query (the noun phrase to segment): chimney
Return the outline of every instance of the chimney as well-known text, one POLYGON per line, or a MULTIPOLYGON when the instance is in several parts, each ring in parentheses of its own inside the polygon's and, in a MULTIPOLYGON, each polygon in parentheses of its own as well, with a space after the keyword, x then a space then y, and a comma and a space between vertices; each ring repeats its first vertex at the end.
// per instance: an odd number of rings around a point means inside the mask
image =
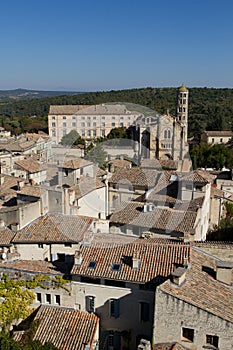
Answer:
POLYGON ((79 246, 75 253, 74 260, 74 264, 80 266, 81 266, 82 262, 83 258, 82 260, 81 246, 79 243, 79 246))
POLYGON ((179 268, 176 268, 174 272, 172 274, 172 282, 177 285, 179 286, 183 284, 185 282, 186 278, 185 279, 186 275, 186 268, 182 267, 177 267, 179 268))
POLYGON ((135 270, 139 270, 140 266, 140 262, 139 253, 137 252, 133 252, 132 261, 132 269, 135 270))
POLYGON ((189 258, 188 257, 184 257, 183 262, 183 264, 184 268, 188 268, 189 264, 188 265, 189 261, 189 258))
POLYGON ((143 208, 143 212, 147 212, 148 210, 148 205, 146 204, 144 204, 143 208))
POLYGON ((19 192, 24 186, 24 181, 20 180, 17 181, 17 186, 19 192))
POLYGON ((0 185, 2 186, 4 183, 4 177, 1 173, 0 180, 0 185))
POLYGON ((15 232, 19 230, 19 223, 15 222, 13 223, 11 223, 10 228, 11 226, 11 230, 15 232))
POLYGON ((0 229, 5 227, 5 223, 3 219, 0 219, 0 229))
POLYGON ((216 265, 216 279, 219 281, 228 285, 232 285, 233 283, 233 262, 229 261, 218 261, 216 265))
POLYGON ((151 212, 153 211, 153 205, 154 204, 150 203, 148 205, 148 211, 151 212))

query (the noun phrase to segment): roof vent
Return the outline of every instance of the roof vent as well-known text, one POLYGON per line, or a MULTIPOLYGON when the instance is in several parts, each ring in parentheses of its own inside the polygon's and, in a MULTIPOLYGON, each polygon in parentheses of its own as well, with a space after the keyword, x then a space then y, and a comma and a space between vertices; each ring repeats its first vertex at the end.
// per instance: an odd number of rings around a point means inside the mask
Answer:
POLYGON ((233 283, 233 262, 229 261, 218 261, 216 265, 216 279, 221 282, 222 282, 228 285, 232 285, 233 283))
POLYGON ((172 282, 177 285, 179 286, 185 282, 186 278, 185 279, 186 275, 186 268, 182 267, 177 267, 179 268, 176 268, 174 272, 172 274, 172 282))

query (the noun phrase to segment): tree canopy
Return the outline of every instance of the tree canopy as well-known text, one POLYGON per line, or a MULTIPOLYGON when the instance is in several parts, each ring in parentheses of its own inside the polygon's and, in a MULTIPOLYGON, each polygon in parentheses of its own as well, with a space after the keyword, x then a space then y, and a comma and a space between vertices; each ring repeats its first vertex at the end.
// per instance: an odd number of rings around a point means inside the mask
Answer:
POLYGON ((61 144, 65 146, 71 146, 81 144, 85 144, 85 142, 81 137, 76 130, 71 130, 68 134, 64 135, 61 140, 61 144))
POLYGON ((191 151, 190 154, 192 161, 194 170, 198 167, 209 168, 213 168, 218 170, 224 168, 222 167, 231 168, 232 166, 232 150, 224 145, 220 144, 213 144, 215 145, 207 144, 202 144, 198 145, 195 145, 191 151))
POLYGON ((102 143, 97 143, 96 146, 93 147, 86 153, 85 158, 86 159, 91 161, 96 164, 101 168, 103 168, 106 162, 107 156, 107 152, 105 152, 101 144, 102 143))

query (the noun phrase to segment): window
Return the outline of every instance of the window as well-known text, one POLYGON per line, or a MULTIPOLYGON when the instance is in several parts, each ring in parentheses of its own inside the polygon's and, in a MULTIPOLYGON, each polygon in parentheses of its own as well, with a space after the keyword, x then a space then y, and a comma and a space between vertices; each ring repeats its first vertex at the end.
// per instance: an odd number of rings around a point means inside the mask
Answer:
POLYGON ((81 132, 81 136, 84 137, 85 137, 85 130, 82 130, 81 132))
POLYGON ((93 120, 96 120, 96 116, 95 117, 94 115, 93 120))
POLYGON ((56 137, 56 131, 54 130, 52 130, 52 137, 56 137))
POLYGON ((81 124, 81 127, 85 127, 85 123, 83 121, 81 124))
POLYGON ((45 302, 49 304, 51 304, 51 295, 50 294, 46 294, 45 297, 45 302))
POLYGON ((83 116, 80 118, 83 120, 85 120, 85 117, 83 116))
POLYGON ((121 264, 115 263, 113 263, 112 265, 112 269, 111 267, 112 271, 120 271, 121 267, 121 264))
POLYGON ((66 116, 63 116, 64 121, 66 118, 66 116))
POLYGON ((54 116, 52 116, 52 120, 55 120, 57 118, 54 116))
POLYGON ((76 120, 76 117, 74 116, 71 117, 73 118, 71 119, 76 120))
POLYGON ((109 302, 109 313, 110 317, 118 318, 120 314, 120 300, 118 299, 111 299, 109 302))
POLYGON ((36 301, 41 303, 42 299, 41 293, 36 293, 36 301))
POLYGON ((95 312, 95 296, 86 296, 86 310, 89 312, 95 312))
POLYGON ((223 141, 222 137, 221 139, 220 137, 220 143, 224 142, 223 141))
POLYGON ((120 120, 123 120, 124 118, 125 117, 120 117, 120 120))
POLYGON ((93 127, 96 127, 96 122, 93 122, 93 127))
POLYGON ((210 335, 206 335, 206 344, 211 345, 217 348, 218 348, 219 337, 218 336, 210 335))
POLYGON ((89 116, 88 115, 87 120, 91 120, 91 117, 89 116))
POLYGON ((193 342, 194 338, 194 329, 188 328, 183 327, 182 330, 182 341, 191 342, 193 342))
POLYGON ((65 127, 67 126, 66 122, 63 122, 62 126, 65 127))
POLYGON ((105 137, 105 130, 101 130, 101 137, 105 137))
POLYGON ((102 122, 101 125, 101 127, 105 127, 105 122, 102 122))
POLYGON ((112 127, 115 127, 115 122, 112 122, 112 127))
POLYGON ((167 139, 167 130, 165 130, 164 133, 164 139, 167 139))
POLYGON ((55 304, 60 305, 60 295, 55 295, 55 301, 54 299, 55 303, 55 304))
POLYGON ((72 125, 72 127, 76 127, 76 122, 73 122, 72 125))
POLYGON ((183 104, 187 103, 186 102, 186 99, 183 99, 183 104))
POLYGON ((115 120, 115 116, 114 117, 113 115, 112 120, 115 120))
POLYGON ((43 248, 43 243, 38 243, 38 248, 43 248))
POLYGON ((139 305, 139 311, 140 317, 140 321, 143 322, 149 321, 149 303, 147 302, 140 302, 139 305))
POLYGON ((88 264, 88 268, 90 268, 95 269, 95 268, 97 264, 97 262, 95 261, 90 261, 89 266, 88 264))
POLYGON ((187 111, 186 110, 185 106, 184 108, 183 106, 183 112, 187 111))
POLYGON ((212 138, 212 143, 214 143, 214 138, 212 138))
POLYGON ((87 127, 90 127, 91 125, 89 121, 87 124, 87 127))
POLYGON ((63 129, 63 136, 67 135, 66 134, 66 129, 63 129))
POLYGON ((67 247, 72 247, 72 243, 65 243, 64 246, 67 247))
POLYGON ((102 120, 106 119, 105 118, 105 116, 102 116, 102 120))
POLYGON ((52 127, 56 127, 56 123, 54 122, 52 122, 52 127))
POLYGON ((87 132, 87 136, 90 137, 91 137, 91 131, 89 129, 87 132))
POLYGON ((120 123, 120 127, 123 127, 123 123, 120 123))
POLYGON ((93 137, 96 137, 96 130, 93 130, 93 137))

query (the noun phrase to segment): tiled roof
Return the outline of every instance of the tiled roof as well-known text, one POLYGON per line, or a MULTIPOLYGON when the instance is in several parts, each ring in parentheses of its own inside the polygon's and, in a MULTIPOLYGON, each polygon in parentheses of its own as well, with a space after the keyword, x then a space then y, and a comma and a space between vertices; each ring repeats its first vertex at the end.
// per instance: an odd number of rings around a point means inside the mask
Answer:
POLYGON ((0 246, 6 246, 11 245, 11 242, 15 234, 13 231, 12 231, 7 227, 2 227, 4 228, 0 228, 0 246))
MULTIPOLYGON (((85 312, 81 312, 77 310, 60 307, 48 306, 41 305, 36 311, 33 321, 39 321, 33 339, 40 341, 43 345, 50 342, 60 350, 83 350, 85 345, 90 345, 90 349, 92 349, 94 345, 95 335, 98 330, 99 319, 96 315, 85 312)), ((16 332, 14 334, 14 339, 19 342, 22 338, 24 332, 16 332)), ((20 324, 18 328, 20 330, 20 324)))
POLYGON ((132 163, 131 161, 124 159, 113 159, 109 161, 108 164, 112 164, 117 168, 129 168, 132 163))
POLYGON ((170 281, 166 281, 165 283, 158 287, 161 291, 194 306, 228 321, 233 323, 233 291, 232 287, 218 281, 202 269, 203 266, 213 269, 216 269, 216 259, 208 255, 194 249, 193 247, 191 257, 191 261, 192 267, 186 271, 186 282, 181 286, 176 285, 170 281))
POLYGON ((91 161, 86 160, 82 158, 74 158, 76 159, 69 160, 65 162, 61 165, 62 168, 73 169, 77 169, 93 164, 91 161))
POLYGON ((76 185, 72 186, 71 189, 75 191, 75 198, 78 199, 84 196, 92 191, 100 188, 105 187, 105 185, 98 177, 94 178, 85 176, 83 176, 76 185))
POLYGON ((90 106, 88 105, 51 105, 50 107, 49 114, 62 115, 72 115, 77 113, 77 112, 86 108, 90 106))
POLYGON ((13 240, 14 243, 19 242, 26 242, 24 243, 35 242, 45 243, 48 242, 78 242, 82 240, 86 231, 89 229, 93 219, 88 217, 71 215, 53 214, 47 214, 44 216, 40 217, 24 228, 17 232, 17 233, 13 240))
POLYGON ((223 130, 225 131, 204 131, 204 132, 206 135, 211 137, 212 136, 219 137, 217 136, 233 137, 233 132, 228 130, 223 130))
POLYGON ((217 258, 222 259, 226 261, 233 261, 233 242, 213 241, 207 241, 203 242, 194 242, 191 244, 200 250, 217 258))
POLYGON ((54 105, 50 106, 50 109, 49 114, 60 115, 64 114, 65 115, 97 115, 101 114, 106 115, 117 115, 117 114, 121 115, 128 114, 126 115, 134 114, 137 112, 132 112, 127 109, 125 105, 121 104, 100 104, 98 105, 54 105))
POLYGON ((40 198, 41 196, 42 191, 40 186, 30 185, 22 187, 19 193, 26 196, 30 196, 40 198))
POLYGON ((4 149, 10 152, 22 152, 31 148, 35 145, 35 142, 33 141, 24 141, 20 140, 14 141, 11 140, 10 142, 1 143, 0 145, 0 149, 4 149))
POLYGON ((194 170, 196 171, 191 172, 186 175, 187 174, 183 174, 181 178, 183 182, 184 181, 187 182, 191 182, 205 185, 206 184, 209 182, 198 170, 194 170))
POLYGON ((15 164, 21 168, 29 172, 30 173, 34 173, 47 169, 47 165, 45 163, 41 163, 31 158, 27 158, 27 159, 16 161, 15 164))
POLYGON ((33 260, 17 260, 15 261, 7 262, 7 261, 0 265, 0 269, 17 271, 22 272, 28 272, 34 274, 59 275, 63 275, 68 273, 67 265, 63 263, 58 263, 54 264, 50 262, 45 261, 33 260))
POLYGON ((125 202, 111 215, 110 220, 111 223, 128 224, 136 226, 155 229, 159 231, 173 232, 179 232, 185 235, 191 233, 194 229, 197 213, 193 211, 181 211, 169 209, 165 209, 156 207, 150 212, 143 212, 144 202, 125 202))
POLYGON ((0 174, 0 178, 4 178, 4 182, 3 183, 0 187, 0 197, 3 197, 7 195, 16 196, 16 193, 18 182, 21 179, 13 176, 0 174))
POLYGON ((106 245, 84 246, 81 247, 82 262, 81 266, 74 265, 71 272, 72 275, 87 276, 97 278, 102 278, 141 283, 149 282, 157 277, 166 278, 173 272, 177 264, 182 264, 185 257, 189 257, 190 251, 190 246, 186 244, 166 243, 167 244, 147 242, 145 239, 140 241, 128 244, 113 246, 106 245), (132 269, 132 257, 134 253, 137 253, 140 260, 140 266, 138 270, 132 269), (112 271, 112 263, 121 264, 120 271, 112 271), (97 265, 94 269, 88 268, 89 262, 95 260, 97 265))
POLYGON ((159 172, 155 170, 138 168, 134 167, 136 168, 124 169, 118 169, 114 174, 109 180, 110 183, 127 184, 131 184, 134 186, 141 186, 147 188, 155 186, 159 176, 159 172))
POLYGON ((216 197, 220 197, 224 198, 225 197, 224 193, 225 192, 220 189, 216 187, 212 186, 211 185, 211 189, 210 196, 211 198, 216 197))

